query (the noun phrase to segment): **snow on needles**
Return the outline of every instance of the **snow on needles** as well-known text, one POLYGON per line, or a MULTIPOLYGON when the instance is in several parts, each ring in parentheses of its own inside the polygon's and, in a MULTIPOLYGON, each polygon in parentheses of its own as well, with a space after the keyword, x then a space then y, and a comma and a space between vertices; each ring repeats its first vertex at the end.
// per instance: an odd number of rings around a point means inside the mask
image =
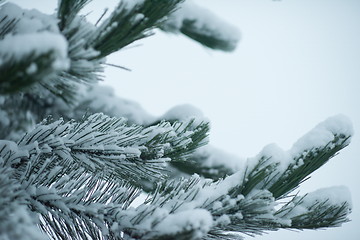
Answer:
MULTIPOLYGON (((55 60, 52 65, 52 68, 59 71, 68 69, 69 65, 69 61, 67 57, 67 42, 65 38, 61 35, 48 32, 42 32, 40 33, 32 33, 17 35, 7 35, 0 43, 0 55, 2 59, 0 60, 0 64, 5 61, 11 59, 11 60, 20 61, 27 56, 34 55, 39 56, 46 53, 53 52, 56 56, 55 60)), ((36 72, 36 66, 32 65, 27 69, 29 74, 36 72)))
POLYGON ((319 124, 313 129, 297 141, 293 146, 291 150, 292 156, 302 152, 307 149, 318 148, 323 147, 327 144, 335 139, 335 137, 348 137, 345 142, 345 144, 349 144, 350 138, 353 134, 353 129, 351 121, 347 117, 343 115, 337 115, 332 117, 331 117, 319 124))
POLYGON ((179 32, 183 26, 185 21, 191 22, 196 29, 197 32, 209 37, 211 36, 222 40, 227 42, 228 47, 227 47, 230 51, 235 49, 237 44, 240 39, 240 34, 239 30, 235 27, 222 20, 217 16, 210 11, 199 6, 192 1, 188 0, 181 4, 179 9, 170 16, 166 23, 164 27, 166 31, 179 32))
POLYGON ((193 209, 184 211, 169 215, 153 229, 156 231, 158 231, 165 235, 176 235, 176 233, 180 233, 184 231, 184 229, 189 232, 192 232, 192 239, 198 239, 202 237, 209 231, 213 224, 212 215, 207 211, 203 209, 193 209))
POLYGON ((322 202, 326 202, 331 205, 335 205, 340 206, 344 203, 346 202, 350 207, 351 209, 352 203, 351 196, 350 192, 348 188, 344 186, 332 186, 334 187, 322 188, 317 190, 306 195, 306 196, 303 201, 303 205, 310 207, 313 202, 317 201, 322 202))
MULTIPOLYGON (((306 158, 307 153, 315 152, 319 149, 326 148, 343 147, 350 143, 349 142, 353 133, 353 128, 349 119, 342 115, 338 115, 329 118, 318 125, 298 140, 289 151, 285 151, 275 144, 270 144, 264 147, 259 154, 254 157, 247 158, 243 158, 232 155, 208 145, 201 148, 197 149, 194 156, 201 160, 198 164, 208 168, 213 168, 212 173, 216 174, 216 168, 222 166, 230 170, 226 174, 234 173, 242 175, 242 179, 246 173, 245 168, 248 172, 257 171, 254 167, 257 167, 260 161, 265 161, 268 165, 273 164, 277 166, 276 170, 272 174, 274 182, 289 168, 295 169, 303 165, 305 161, 318 161, 310 158, 306 158)), ((168 119, 179 119, 183 120, 192 117, 199 119, 203 118, 200 111, 189 105, 180 105, 170 110, 161 117, 168 119)))
MULTIPOLYGON (((30 56, 39 56, 51 52, 55 55, 55 60, 52 64, 52 68, 55 70, 65 70, 69 68, 69 61, 67 57, 68 47, 67 41, 60 33, 58 29, 55 17, 43 14, 35 10, 24 10, 11 3, 7 3, 0 8, 0 16, 10 20, 16 20, 18 21, 13 30, 13 34, 7 34, 0 42, 0 65, 7 61, 19 61, 30 56)), ((37 66, 31 64, 26 73, 31 74, 37 71, 37 66)))
MULTIPOLYGON (((337 115, 327 119, 319 124, 302 137, 297 141, 295 143, 290 150, 286 151, 283 150, 275 144, 270 144, 264 147, 260 154, 254 159, 250 157, 249 162, 254 162, 256 165, 256 159, 263 156, 270 158, 270 162, 279 163, 279 171, 281 172, 285 170, 289 165, 294 163, 293 161, 306 152, 315 150, 320 148, 327 147, 332 148, 336 144, 340 144, 336 141, 338 137, 343 141, 345 141, 341 144, 345 145, 349 144, 351 137, 353 134, 353 129, 351 121, 347 117, 343 115, 337 115)), ((302 164, 301 160, 298 164, 302 164)))
MULTIPOLYGON (((289 206, 291 210, 285 214, 287 218, 291 218, 302 215, 306 214, 315 206, 319 204, 325 204, 322 206, 336 206, 340 207, 346 204, 347 206, 347 211, 351 211, 352 205, 351 196, 350 192, 347 187, 343 186, 332 186, 334 187, 322 188, 317 190, 313 192, 308 193, 303 197, 296 197, 294 203, 291 203, 289 206)), ((328 213, 330 215, 336 212, 332 211, 328 213)))
POLYGON ((169 110, 162 116, 158 119, 177 120, 184 120, 195 119, 195 124, 199 124, 202 122, 207 123, 205 122, 209 122, 209 119, 205 118, 201 110, 189 104, 184 104, 182 105, 178 105, 174 107, 169 110))
POLYGON ((26 10, 21 8, 15 4, 11 3, 7 3, 0 7, 0 16, 7 16, 8 20, 16 19, 16 24, 14 27, 13 32, 16 34, 21 34, 37 32, 47 31, 55 33, 59 33, 56 17, 42 13, 34 9, 30 10, 26 10))

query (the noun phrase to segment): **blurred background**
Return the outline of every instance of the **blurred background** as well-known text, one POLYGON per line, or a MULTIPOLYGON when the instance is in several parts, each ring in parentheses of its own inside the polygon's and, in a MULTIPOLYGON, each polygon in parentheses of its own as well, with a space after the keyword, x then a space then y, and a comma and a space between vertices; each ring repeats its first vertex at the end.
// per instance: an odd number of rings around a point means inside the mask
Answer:
MULTIPOLYGON (((350 216, 352 221, 339 228, 316 231, 293 232, 284 230, 254 238, 258 240, 315 240, 319 239, 336 240, 340 239, 355 240, 360 239, 360 166, 360 109, 360 0, 284 0, 280 1, 264 0, 194 0, 200 5, 206 7, 228 22, 238 27, 241 32, 241 40, 235 52, 225 53, 207 49, 180 35, 171 35, 156 31, 156 35, 137 42, 136 47, 125 49, 108 58, 108 62, 130 68, 131 72, 112 67, 106 68, 104 84, 112 86, 118 96, 136 101, 152 115, 159 116, 176 105, 189 103, 200 109, 211 120, 210 144, 241 157, 251 157, 257 154, 266 144, 275 143, 285 150, 289 149, 294 142, 317 124, 329 117, 340 113, 349 117, 353 123, 355 131, 352 143, 326 165, 313 174, 311 178, 300 187, 301 194, 324 187, 344 185, 351 189, 353 204, 353 212, 350 216)), ((35 8, 50 14, 56 6, 56 1, 40 0, 12 0, 24 8, 35 8)), ((95 0, 87 8, 89 19, 97 20, 106 6, 111 8, 118 1, 110 0, 95 0)))

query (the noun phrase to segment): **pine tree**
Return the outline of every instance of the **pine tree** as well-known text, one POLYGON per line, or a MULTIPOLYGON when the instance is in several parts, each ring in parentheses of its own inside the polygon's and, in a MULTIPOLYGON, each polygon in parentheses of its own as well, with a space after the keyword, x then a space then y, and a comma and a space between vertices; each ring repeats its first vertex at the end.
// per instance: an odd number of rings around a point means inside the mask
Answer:
POLYGON ((183 34, 209 48, 231 52, 236 46, 238 35, 235 28, 217 19, 213 14, 189 1, 175 0, 138 0, 120 1, 115 10, 107 17, 101 16, 96 24, 89 23, 79 11, 92 0, 60 0, 55 15, 47 15, 34 10, 25 10, 12 3, 0 2, 0 123, 0 239, 116 239, 242 239, 244 234, 252 236, 280 229, 315 229, 336 227, 348 221, 351 206, 347 189, 340 187, 322 189, 303 195, 293 192, 315 171, 350 143, 353 128, 345 116, 337 116, 327 119, 297 141, 290 150, 284 151, 273 145, 266 146, 257 156, 242 160, 207 145, 209 122, 189 107, 175 108, 160 118, 149 117, 137 104, 117 97, 108 88, 98 85, 105 65, 115 65, 106 61, 106 57, 140 39, 150 36, 156 27, 166 32, 183 34), (232 167, 233 160, 239 167, 232 167))

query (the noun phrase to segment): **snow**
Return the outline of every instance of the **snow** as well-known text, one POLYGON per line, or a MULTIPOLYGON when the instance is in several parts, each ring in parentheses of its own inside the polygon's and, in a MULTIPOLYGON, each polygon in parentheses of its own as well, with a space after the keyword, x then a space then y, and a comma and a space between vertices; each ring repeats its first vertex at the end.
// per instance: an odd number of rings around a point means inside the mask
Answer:
POLYGON ((6 127, 10 125, 10 120, 7 112, 0 109, 0 126, 2 127, 6 127))
POLYGON ((240 220, 244 219, 243 218, 243 215, 240 213, 242 212, 238 212, 234 214, 231 216, 237 219, 240 220))
POLYGON ((7 166, 8 165, 15 164, 19 162, 21 158, 25 157, 29 157, 29 151, 28 151, 24 149, 20 149, 16 143, 11 141, 5 140, 0 140, 0 147, 1 151, 0 153, 2 154, 3 158, 0 157, 0 160, 3 160, 7 166))
POLYGON ((118 23, 117 22, 113 22, 112 24, 102 31, 99 37, 100 38, 102 38, 107 35, 113 31, 118 27, 118 23))
POLYGON ((215 224, 215 225, 219 226, 223 226, 227 225, 231 223, 231 220, 229 216, 225 214, 216 219, 215 224))
MULTIPOLYGON (((353 127, 351 122, 346 116, 342 115, 338 115, 331 117, 319 124, 313 129, 301 138, 295 143, 290 151, 292 155, 297 156, 295 155, 300 154, 305 150, 309 150, 314 148, 318 148, 326 146, 327 144, 335 139, 335 135, 341 137, 349 137, 353 135, 353 127)), ((350 138, 346 140, 345 144, 348 144, 350 142, 350 138)))
MULTIPOLYGON (((338 116, 331 117, 318 125, 312 130, 304 136, 298 140, 290 150, 285 151, 275 144, 270 144, 264 147, 262 151, 256 156, 251 158, 245 159, 232 155, 208 145, 196 150, 195 156, 200 159, 205 159, 200 164, 206 167, 224 166, 236 173, 239 176, 237 182, 238 184, 244 177, 245 165, 249 172, 254 168, 261 158, 267 159, 267 164, 278 164, 277 170, 273 174, 278 174, 279 177, 287 168, 291 164, 295 164, 294 159, 298 160, 294 166, 294 168, 301 166, 304 162, 303 159, 297 157, 306 150, 310 150, 316 148, 323 147, 327 144, 335 139, 334 135, 341 136, 351 136, 353 133, 351 122, 345 116, 337 115, 338 116)), ((192 116, 201 118, 203 113, 190 105, 180 105, 170 110, 162 116, 162 118, 173 119, 184 119, 189 118, 192 116)), ((222 184, 230 181, 227 177, 222 184)), ((206 190, 202 190, 201 195, 206 190)), ((226 189, 230 187, 228 186, 223 188, 226 189)), ((235 179, 235 176, 230 177, 235 179)), ((275 176, 274 181, 277 179, 275 176)))
POLYGON ((288 207, 292 210, 284 212, 286 218, 291 218, 305 214, 307 214, 314 204, 320 203, 326 203, 327 206, 335 206, 339 207, 346 203, 349 211, 350 211, 352 207, 351 196, 350 192, 347 187, 343 186, 332 186, 334 187, 323 188, 307 194, 304 198, 298 197, 295 199, 296 205, 295 207, 293 202, 288 207), (300 203, 296 202, 300 200, 300 203))
MULTIPOLYGON (((228 194, 230 190, 242 183, 243 177, 243 173, 244 172, 240 171, 224 179, 214 183, 208 179, 202 179, 196 174, 192 176, 191 180, 197 179, 200 182, 193 189, 195 195, 192 200, 182 204, 178 209, 178 211, 183 211, 190 210, 195 208, 204 206, 206 202, 207 203, 214 202, 215 204, 212 210, 215 210, 221 207, 223 203, 215 200, 224 198, 224 200, 228 206, 236 204, 237 201, 242 200, 245 196, 240 195, 235 198, 230 198, 228 194)), ((184 194, 186 197, 187 195, 185 192, 184 194)))
POLYGON ((36 64, 34 63, 33 63, 26 69, 26 73, 29 75, 33 74, 37 72, 37 68, 38 68, 36 64))
POLYGON ((6 218, 9 219, 9 222, 2 221, 2 227, 0 227, 0 239, 6 239, 10 240, 10 239, 33 240, 44 240, 48 239, 46 235, 40 231, 40 230, 34 222, 34 217, 26 207, 22 205, 20 205, 13 209, 15 210, 9 214, 6 218))
POLYGON ((124 8, 127 10, 131 10, 135 8, 135 7, 140 5, 144 3, 144 0, 122 0, 121 3, 124 4, 124 8))
MULTIPOLYGON (((60 71, 69 69, 69 61, 67 57, 68 45, 66 40, 59 31, 57 24, 57 20, 55 17, 41 13, 36 10, 24 10, 12 3, 5 3, 0 9, 0 17, 6 17, 10 20, 14 19, 17 21, 13 31, 5 36, 0 42, 0 64, 2 64, 9 60, 15 61, 19 61, 30 56, 38 56, 52 51, 55 55, 55 60, 52 65, 53 69, 60 71)), ((25 70, 29 75, 36 73, 38 66, 33 63, 25 70)))
POLYGON ((325 202, 326 200, 326 203, 331 205, 340 206, 346 203, 349 205, 349 208, 352 208, 352 205, 351 194, 348 188, 344 186, 335 186, 331 187, 319 189, 306 195, 306 196, 303 200, 302 206, 310 207, 313 203, 317 201, 320 202, 325 202))
MULTIPOLYGON (((263 149, 260 153, 256 158, 257 159, 261 158, 262 157, 269 158, 268 163, 278 163, 278 171, 281 172, 285 171, 292 159, 291 155, 286 151, 282 150, 279 146, 273 143, 266 146, 263 149)), ((255 160, 254 163, 258 163, 255 160)))
MULTIPOLYGON (((0 169, 0 181, 1 185, 0 198, 0 240, 7 240, 17 239, 26 240, 36 240, 49 239, 40 230, 37 226, 38 220, 37 215, 30 210, 26 203, 27 194, 23 190, 18 181, 13 178, 13 171, 9 168, 5 167, 1 160, 3 160, 0 156, 0 163, 2 166, 0 169)), ((2 145, 2 154, 4 154, 2 145)))
MULTIPOLYGON (((196 230, 195 238, 201 238, 214 224, 223 225, 229 224, 231 221, 229 215, 223 215, 214 221, 211 215, 207 210, 193 208, 197 206, 201 206, 204 202, 218 198, 227 194, 230 189, 241 183, 243 177, 244 161, 234 156, 230 156, 222 151, 211 148, 203 151, 209 155, 205 164, 209 166, 224 164, 238 172, 222 181, 217 183, 212 184, 200 189, 198 194, 193 201, 183 205, 180 209, 181 211, 169 215, 166 210, 161 209, 156 213, 157 217, 165 217, 162 221, 155 226, 154 230, 158 231, 164 234, 172 234, 180 232, 184 230, 196 230)), ((349 136, 353 133, 351 125, 347 119, 341 116, 332 118, 319 125, 313 130, 298 141, 290 151, 286 152, 275 145, 269 145, 264 148, 260 155, 271 157, 271 161, 278 162, 286 166, 289 162, 292 156, 304 150, 325 145, 334 138, 334 134, 349 136)), ((156 119, 150 116, 133 102, 114 97, 112 90, 100 87, 94 87, 91 94, 86 97, 90 100, 94 100, 93 96, 102 96, 102 99, 90 102, 96 108, 111 112, 115 108, 115 114, 122 116, 128 114, 133 121, 144 124, 147 121, 152 121, 156 119)), ((306 196, 303 207, 308 206, 317 199, 326 200, 332 204, 340 204, 349 199, 349 193, 343 188, 339 187, 328 190, 319 190, 306 196)), ((165 113, 161 118, 170 119, 188 120, 189 118, 204 119, 201 111, 189 105, 182 105, 174 108, 165 113)), ((209 13, 190 9, 186 10, 186 6, 184 9, 184 16, 197 20, 200 16, 202 19, 213 18, 209 13)), ((21 33, 28 37, 34 35, 36 42, 41 40, 35 38, 41 36, 45 39, 50 39, 46 34, 50 34, 56 39, 59 35, 55 33, 44 32, 36 33, 29 32, 31 33, 21 33)), ((66 46, 58 47, 62 44, 57 43, 56 46, 50 46, 49 49, 55 48, 59 51, 57 55, 66 60, 66 46)), ((219 24, 218 29, 222 29, 224 36, 232 38, 233 32, 219 24)), ((135 148, 129 148, 123 151, 129 154, 140 155, 140 151, 135 148)), ((149 137, 165 132, 166 128, 152 131, 149 137)), ((228 205, 235 205, 237 200, 244 197, 240 195, 237 199, 227 199, 228 205)), ((27 70, 29 74, 35 73, 38 67, 31 65, 27 70)), ((218 209, 223 206, 223 202, 217 201, 213 205, 213 209, 218 209)), ((134 5, 143 1, 127 1, 129 6, 134 5)), ((10 39, 8 44, 18 36, 8 36, 3 41, 10 39)), ((41 24, 37 21, 33 29, 41 29, 41 24)), ((89 140, 84 146, 92 146, 95 142, 89 140)), ((20 55, 31 50, 25 49, 20 49, 20 55)), ((107 149, 102 145, 98 145, 98 149, 102 150, 107 149)), ((242 220, 242 215, 240 212, 235 215, 242 220)), ((201 22, 197 22, 197 27, 202 28, 201 22)), ((107 148, 116 149, 114 145, 109 145, 107 148)), ((37 54, 39 50, 37 46, 33 48, 37 54)), ((79 138, 91 131, 89 131, 77 136, 79 138)), ((4 42, 0 42, 0 49, 5 49, 1 47, 4 42)), ((183 19, 179 18, 178 21, 180 24, 183 19)), ((91 135, 89 139, 94 139, 94 135, 91 135)), ((298 208, 299 212, 303 209, 298 208)))
POLYGON ((145 15, 141 13, 137 13, 133 18, 133 20, 132 18, 133 24, 134 24, 139 22, 145 18, 145 15))
POLYGON ((237 156, 226 152, 213 146, 208 144, 208 145, 202 147, 196 150, 194 157, 205 160, 200 164, 204 166, 211 168, 211 167, 224 166, 234 171, 238 171, 244 169, 246 160, 237 156))
MULTIPOLYGON (((16 35, 6 35, 4 39, 0 41, 0 56, 4 62, 9 59, 17 61, 20 61, 27 57, 36 55, 39 56, 47 53, 51 51, 55 53, 56 60, 54 61, 52 66, 54 70, 65 70, 69 68, 69 61, 67 57, 67 41, 62 35, 48 32, 43 32, 39 33, 31 33, 16 35)), ((30 74, 36 69, 36 65, 30 69, 30 74)))
POLYGON ((196 154, 205 157, 206 159, 202 164, 209 167, 223 165, 235 171, 233 172, 243 169, 247 166, 248 170, 252 170, 260 160, 263 158, 267 159, 267 164, 273 163, 278 164, 277 171, 273 174, 283 173, 290 164, 295 164, 294 159, 298 160, 294 168, 301 166, 304 162, 302 158, 299 158, 304 152, 327 146, 333 147, 328 144, 335 140, 337 136, 342 138, 345 144, 348 144, 353 134, 353 128, 349 119, 342 115, 337 115, 332 117, 331 117, 319 124, 313 129, 306 134, 297 141, 290 150, 285 151, 275 144, 270 144, 264 147, 260 153, 256 156, 246 160, 226 153, 211 147, 210 145, 197 150, 196 154))
POLYGON ((57 24, 57 20, 54 16, 44 14, 34 9, 30 10, 25 10, 19 7, 15 4, 9 2, 5 4, 0 8, 0 16, 8 16, 9 19, 17 19, 17 23, 14 30, 14 34, 21 34, 38 32, 47 31, 55 33, 60 33, 57 24))
POLYGON ((187 211, 182 211, 168 216, 155 227, 154 230, 159 232, 164 235, 168 234, 173 236, 183 231, 193 232, 191 239, 199 239, 203 237, 209 231, 213 224, 213 220, 211 214, 207 211, 203 209, 195 209, 187 211))
POLYGON ((192 119, 195 119, 195 123, 196 125, 201 123, 202 122, 209 122, 209 119, 205 117, 201 110, 189 104, 184 104, 173 107, 169 110, 158 119, 174 120, 185 121, 192 119))
POLYGON ((194 26, 198 31, 207 36, 213 36, 227 41, 231 49, 235 49, 236 45, 240 38, 240 33, 238 29, 222 20, 217 16, 208 10, 201 7, 196 4, 191 0, 187 0, 181 5, 180 5, 179 9, 172 14, 167 21, 165 27, 166 30, 175 32, 179 32, 182 27, 184 20, 190 21, 194 21, 194 26))

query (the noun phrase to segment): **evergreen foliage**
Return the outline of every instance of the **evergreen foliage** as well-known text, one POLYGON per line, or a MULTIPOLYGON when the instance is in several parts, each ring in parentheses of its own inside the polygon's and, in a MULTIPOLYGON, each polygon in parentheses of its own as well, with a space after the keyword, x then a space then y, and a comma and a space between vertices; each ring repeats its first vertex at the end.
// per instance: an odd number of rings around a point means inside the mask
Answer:
POLYGON ((344 116, 336 116, 321 123, 303 137, 287 153, 273 146, 267 146, 256 157, 237 161, 243 165, 238 169, 230 166, 228 162, 231 157, 225 153, 219 154, 216 149, 206 148, 210 122, 200 116, 155 118, 148 115, 136 104, 116 97, 107 89, 97 84, 101 79, 107 56, 142 38, 150 36, 154 28, 184 34, 204 45, 217 50, 230 51, 234 49, 238 38, 236 31, 226 26, 220 31, 208 20, 216 17, 193 4, 179 0, 147 0, 121 1, 107 19, 101 19, 93 26, 80 12, 91 0, 59 0, 56 14, 51 16, 35 11, 24 10, 14 4, 0 2, 0 239, 19 239, 28 240, 49 239, 242 239, 244 234, 252 236, 280 229, 315 229, 339 226, 347 221, 352 208, 345 188, 322 189, 302 196, 293 193, 309 176, 350 143, 352 132, 351 124, 344 116))

